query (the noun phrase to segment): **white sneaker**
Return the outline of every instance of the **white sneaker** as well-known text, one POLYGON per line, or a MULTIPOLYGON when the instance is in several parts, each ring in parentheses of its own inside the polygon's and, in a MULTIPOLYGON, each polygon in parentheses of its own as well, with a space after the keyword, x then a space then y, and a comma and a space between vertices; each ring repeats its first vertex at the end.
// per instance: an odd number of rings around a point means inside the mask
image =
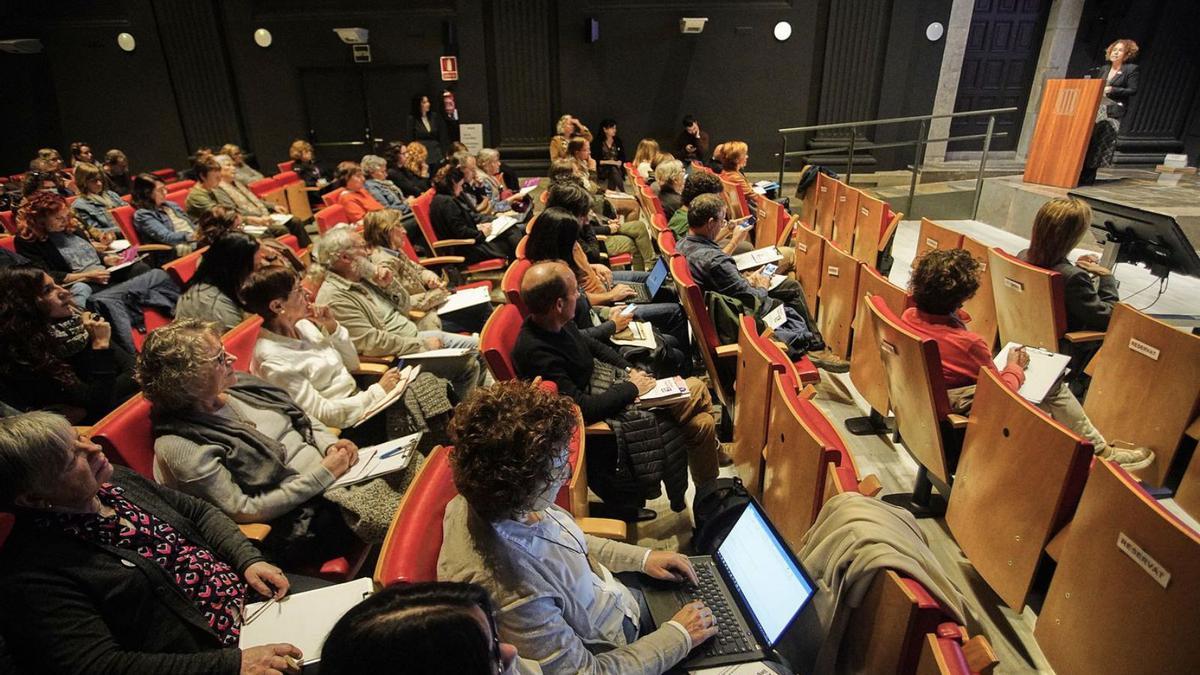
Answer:
POLYGON ((1146 448, 1119 441, 1114 441, 1107 446, 1103 452, 1098 455, 1102 458, 1112 461, 1120 465, 1127 471, 1136 471, 1147 467, 1152 464, 1155 458, 1154 452, 1146 448))

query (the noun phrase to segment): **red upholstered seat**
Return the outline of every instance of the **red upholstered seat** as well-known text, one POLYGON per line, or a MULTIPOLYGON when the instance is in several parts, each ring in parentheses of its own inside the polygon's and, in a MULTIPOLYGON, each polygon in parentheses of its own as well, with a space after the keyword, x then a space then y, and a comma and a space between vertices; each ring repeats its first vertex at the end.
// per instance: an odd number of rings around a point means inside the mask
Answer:
POLYGON ((397 511, 381 549, 374 576, 377 583, 383 586, 399 583, 411 583, 437 580, 436 565, 442 542, 442 522, 446 505, 457 494, 448 458, 452 448, 439 446, 426 457, 425 463, 409 486, 397 511))
POLYGON ((222 337, 222 343, 227 353, 237 358, 233 368, 240 372, 248 372, 253 355, 253 351, 261 330, 263 319, 257 315, 252 315, 233 328, 226 332, 222 337))
POLYGON ((92 427, 91 434, 93 441, 100 445, 110 460, 128 467, 144 477, 153 480, 153 463, 154 459, 152 426, 150 419, 150 403, 139 393, 107 415, 92 427))
POLYGON ((0 226, 2 226, 4 231, 14 235, 18 234, 15 219, 14 211, 6 210, 4 211, 0 211, 0 226))
POLYGON ((293 166, 295 162, 293 159, 288 161, 279 163, 277 165, 278 170, 283 173, 291 172, 293 166))
POLYGON ((512 304, 505 304, 493 312, 485 325, 480 338, 480 348, 486 363, 494 378, 499 381, 516 379, 515 367, 512 360, 512 351, 523 322, 521 311, 512 304))
POLYGON ((174 182, 178 176, 174 168, 164 168, 150 172, 151 173, 162 181, 166 183, 174 182))
POLYGON ((251 183, 247 186, 256 196, 261 197, 270 192, 281 187, 281 184, 274 178, 264 178, 251 183))
POLYGON ((322 235, 335 226, 348 222, 346 213, 344 207, 339 204, 333 204, 318 211, 315 216, 317 225, 319 230, 322 235))
POLYGON ((0 235, 0 247, 11 252, 15 252, 15 237, 8 235, 0 235))
MULTIPOLYGON (((431 189, 423 193, 411 203, 411 209, 430 251, 436 254, 441 250, 457 245, 439 239, 432 225, 430 214, 430 205, 436 193, 431 189)), ((464 271, 468 274, 499 271, 506 267, 506 261, 499 258, 493 258, 464 266, 464 271)))
POLYGON ((194 275, 200 260, 207 248, 208 247, 204 247, 193 252, 180 257, 163 265, 163 269, 174 279, 176 283, 182 287, 188 283, 194 275))
POLYGON ((509 304, 516 306, 522 316, 527 315, 528 311, 520 297, 520 288, 524 275, 532 265, 530 261, 523 259, 517 259, 507 270, 501 282, 501 287, 509 304))
POLYGON ((188 193, 190 189, 178 189, 168 193, 166 199, 173 202, 181 208, 186 210, 186 201, 188 193))

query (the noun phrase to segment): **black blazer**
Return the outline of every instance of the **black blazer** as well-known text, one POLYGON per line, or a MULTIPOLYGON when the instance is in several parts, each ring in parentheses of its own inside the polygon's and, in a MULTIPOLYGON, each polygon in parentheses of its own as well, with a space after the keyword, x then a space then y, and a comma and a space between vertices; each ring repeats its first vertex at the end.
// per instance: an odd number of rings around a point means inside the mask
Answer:
MULTIPOLYGON (((186 598, 162 568, 132 551, 88 543, 68 535, 41 529, 28 522, 28 517, 18 513, 16 524, 0 555, 0 615, 6 639, 17 660, 31 672, 64 673, 158 673, 195 674, 238 673, 242 656, 236 647, 223 647, 196 606, 186 598)), ((112 482, 124 488, 129 499, 166 521, 192 542, 206 547, 240 573, 264 557, 221 511, 201 500, 155 484, 122 467, 115 467, 112 482)))
MULTIPOLYGON (((1114 77, 1112 81, 1106 83, 1113 88, 1106 96, 1114 102, 1106 104, 1106 114, 1113 119, 1121 119, 1126 113, 1129 98, 1137 93, 1139 80, 1138 65, 1130 63, 1124 63, 1121 68, 1121 72, 1114 77)), ((1093 69, 1093 75, 1097 78, 1106 81, 1111 67, 1110 63, 1093 69)))

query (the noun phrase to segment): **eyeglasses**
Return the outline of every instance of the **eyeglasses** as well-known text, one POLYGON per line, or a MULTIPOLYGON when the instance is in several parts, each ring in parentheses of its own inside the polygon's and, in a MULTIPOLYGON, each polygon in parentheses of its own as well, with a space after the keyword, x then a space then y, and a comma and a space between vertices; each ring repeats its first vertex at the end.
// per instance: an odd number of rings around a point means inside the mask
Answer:
POLYGON ((206 360, 209 362, 216 362, 227 368, 232 368, 236 360, 236 358, 231 355, 222 347, 217 354, 206 360))

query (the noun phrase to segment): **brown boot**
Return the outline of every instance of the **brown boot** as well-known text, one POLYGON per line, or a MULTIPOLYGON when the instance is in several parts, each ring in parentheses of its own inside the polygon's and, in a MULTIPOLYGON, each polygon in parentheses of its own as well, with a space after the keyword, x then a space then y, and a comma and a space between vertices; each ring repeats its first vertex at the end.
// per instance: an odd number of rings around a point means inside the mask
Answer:
POLYGON ((818 368, 833 373, 845 373, 849 371, 850 365, 849 361, 842 358, 827 348, 826 349, 809 351, 806 355, 813 364, 818 368))

